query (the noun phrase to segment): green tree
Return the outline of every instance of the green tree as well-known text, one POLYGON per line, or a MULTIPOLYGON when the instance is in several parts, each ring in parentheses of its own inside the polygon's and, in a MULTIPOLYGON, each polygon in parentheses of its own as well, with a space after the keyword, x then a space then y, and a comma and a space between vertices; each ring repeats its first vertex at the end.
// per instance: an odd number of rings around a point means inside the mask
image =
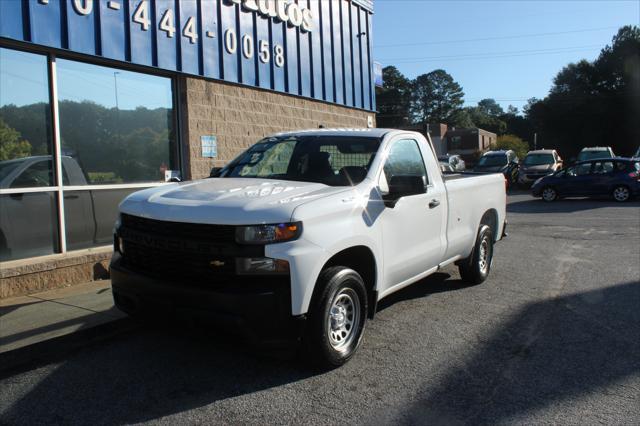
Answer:
POLYGON ((493 117, 497 117, 505 113, 500 105, 492 98, 486 98, 478 102, 477 109, 485 114, 493 117))
POLYGON ((621 28, 613 38, 610 45, 603 48, 598 58, 592 62, 584 60, 567 65, 557 75, 548 96, 541 100, 531 100, 525 108, 525 116, 530 121, 533 131, 538 133, 538 146, 553 147, 559 150, 564 157, 575 156, 582 147, 600 145, 611 146, 618 155, 631 155, 640 143, 640 127, 637 122, 640 112, 640 28, 636 26, 626 26, 621 28))
POLYGON ((500 135, 506 132, 507 125, 500 117, 488 114, 484 108, 479 106, 477 107, 467 107, 466 109, 473 123, 473 127, 477 127, 500 135))
POLYGON ((507 134, 505 135, 498 136, 495 146, 496 149, 501 150, 513 150, 520 159, 524 158, 529 150, 529 145, 524 141, 520 138, 514 135, 507 134))
POLYGON ((445 71, 440 69, 418 76, 412 83, 413 90, 412 99, 412 114, 416 122, 421 122, 436 123, 440 122, 450 124, 454 113, 462 107, 464 94, 461 86, 445 71))
POLYGON ((8 160, 30 156, 32 148, 30 143, 25 140, 21 140, 21 134, 16 130, 6 124, 4 120, 0 117, 0 161, 8 160))
POLYGON ((376 101, 379 112, 376 117, 378 127, 398 127, 408 121, 410 116, 411 88, 411 83, 398 69, 393 66, 388 66, 383 69, 383 87, 376 89, 376 101))

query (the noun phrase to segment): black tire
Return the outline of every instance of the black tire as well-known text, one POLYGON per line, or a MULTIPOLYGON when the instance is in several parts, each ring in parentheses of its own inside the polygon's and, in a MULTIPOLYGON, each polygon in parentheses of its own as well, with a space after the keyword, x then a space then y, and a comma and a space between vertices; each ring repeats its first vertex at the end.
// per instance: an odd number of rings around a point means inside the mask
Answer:
POLYGON ((459 263, 459 271, 463 282, 470 284, 479 284, 485 281, 490 273, 493 255, 493 233, 490 226, 482 224, 480 227, 474 247, 470 256, 459 263))
POLYGON ((631 193, 629 188, 627 186, 623 185, 618 185, 612 190, 611 195, 613 199, 617 202, 624 202, 628 201, 631 197, 631 193))
POLYGON ((323 369, 333 368, 343 365, 354 355, 362 340, 368 312, 367 295, 366 289, 363 281, 359 274, 353 270, 342 266, 335 266, 323 270, 317 282, 317 291, 311 303, 308 324, 304 338, 304 345, 308 355, 314 365, 323 369), (351 311, 347 310, 351 299, 351 311), (346 302, 342 306, 341 301, 346 302))
POLYGON ((541 196, 542 200, 546 202, 550 202, 554 201, 558 199, 558 194, 554 187, 548 186, 545 187, 541 189, 541 196), (545 194, 549 194, 550 195, 545 195, 545 194))

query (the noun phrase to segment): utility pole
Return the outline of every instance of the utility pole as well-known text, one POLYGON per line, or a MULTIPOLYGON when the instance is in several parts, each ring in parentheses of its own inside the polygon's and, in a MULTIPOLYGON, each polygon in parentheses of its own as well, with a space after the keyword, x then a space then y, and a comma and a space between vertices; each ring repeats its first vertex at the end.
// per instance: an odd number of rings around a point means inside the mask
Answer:
POLYGON ((117 79, 117 74, 120 74, 120 72, 116 71, 113 72, 114 77, 115 93, 116 109, 119 110, 118 96, 117 79))
POLYGON ((537 150, 537 133, 538 132, 534 133, 534 150, 537 150))

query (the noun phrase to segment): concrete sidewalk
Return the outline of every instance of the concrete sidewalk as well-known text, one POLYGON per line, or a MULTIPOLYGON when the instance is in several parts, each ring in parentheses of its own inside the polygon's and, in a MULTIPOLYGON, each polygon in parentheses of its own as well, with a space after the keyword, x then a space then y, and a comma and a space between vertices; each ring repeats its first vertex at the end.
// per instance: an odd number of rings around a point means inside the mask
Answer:
POLYGON ((20 297, 0 300, 0 357, 5 358, 11 353, 18 353, 22 355, 30 348, 42 349, 44 343, 57 340, 66 336, 75 335, 80 335, 88 330, 124 319, 125 315, 115 308, 113 304, 109 279, 20 297))

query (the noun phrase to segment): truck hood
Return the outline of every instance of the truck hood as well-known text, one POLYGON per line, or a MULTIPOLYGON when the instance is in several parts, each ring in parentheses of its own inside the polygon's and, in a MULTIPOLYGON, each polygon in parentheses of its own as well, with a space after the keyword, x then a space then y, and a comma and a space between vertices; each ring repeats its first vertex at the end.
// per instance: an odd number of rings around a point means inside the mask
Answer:
POLYGON ((120 212, 154 219, 180 222, 239 225, 248 224, 279 223, 289 221, 295 208, 309 201, 348 190, 344 187, 332 187, 318 183, 245 178, 211 178, 195 181, 165 185, 140 191, 130 195, 120 205, 120 212))

